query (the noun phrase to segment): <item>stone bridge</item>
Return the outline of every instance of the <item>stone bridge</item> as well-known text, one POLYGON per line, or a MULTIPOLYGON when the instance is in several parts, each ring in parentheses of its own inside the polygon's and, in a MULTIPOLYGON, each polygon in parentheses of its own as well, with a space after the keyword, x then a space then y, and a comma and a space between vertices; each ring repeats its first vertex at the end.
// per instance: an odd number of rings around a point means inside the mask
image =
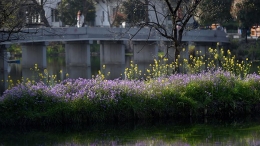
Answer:
MULTIPOLYGON (((79 28, 73 27, 64 27, 62 28, 27 28, 22 30, 22 32, 14 34, 10 36, 4 34, 0 35, 1 42, 0 40, 1 51, 6 52, 6 48, 11 44, 20 44, 22 48, 22 64, 23 68, 28 68, 33 67, 35 63, 41 68, 46 68, 46 47, 49 42, 61 41, 65 44, 66 62, 66 66, 90 66, 90 45, 96 40, 100 45, 100 56, 102 64, 125 64, 125 54, 126 44, 130 44, 130 48, 133 50, 134 60, 135 63, 142 62, 153 62, 153 59, 157 57, 159 47, 161 48, 168 49, 168 52, 174 54, 174 49, 167 47, 171 45, 171 40, 168 40, 161 36, 155 31, 148 28, 116 28, 94 27, 83 27, 79 28)), ((193 30, 184 32, 182 41, 188 44, 193 43, 196 47, 197 50, 205 50, 210 47, 216 46, 216 43, 227 43, 229 42, 225 32, 220 30, 193 30)), ((6 69, 7 63, 6 59, 0 59, 0 69, 6 69)))

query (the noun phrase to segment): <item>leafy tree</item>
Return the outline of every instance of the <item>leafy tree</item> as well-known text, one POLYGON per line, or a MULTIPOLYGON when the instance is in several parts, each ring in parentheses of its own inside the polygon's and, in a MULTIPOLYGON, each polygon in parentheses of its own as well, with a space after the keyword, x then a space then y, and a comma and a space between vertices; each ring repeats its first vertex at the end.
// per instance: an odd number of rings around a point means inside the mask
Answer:
POLYGON ((14 39, 10 37, 12 33, 20 32, 20 31, 25 25, 24 21, 25 19, 26 18, 21 15, 23 9, 25 8, 26 2, 25 0, 23 2, 22 0, 18 1, 14 0, 1 0, 0 3, 0 31, 2 35, 2 38, 0 38, 0 42, 8 41, 9 40, 14 39))
MULTIPOLYGON (((247 35, 246 32, 248 32, 251 27, 254 26, 259 26, 260 22, 260 19, 257 18, 260 16, 260 1, 256 0, 245 0, 241 2, 236 4, 236 6, 235 6, 237 10, 235 15, 240 24, 240 26, 244 31, 243 35, 247 35)), ((247 39, 246 40, 247 42, 247 39)))
POLYGON ((200 7, 201 11, 205 12, 203 13, 201 13, 201 15, 199 19, 200 24, 203 25, 210 25, 213 23, 218 23, 222 24, 222 25, 226 23, 234 21, 233 20, 233 19, 230 12, 231 7, 233 0, 204 0, 200 7))
POLYGON ((68 25, 76 25, 76 18, 78 10, 81 10, 82 13, 85 17, 85 22, 94 22, 95 18, 95 6, 92 0, 62 0, 59 6, 58 7, 59 17, 63 24, 68 25))
POLYGON ((251 44, 249 44, 249 48, 248 49, 249 55, 251 58, 251 60, 259 60, 260 58, 260 41, 256 41, 255 43, 251 44))
POLYGON ((233 0, 231 7, 231 11, 230 11, 233 18, 237 19, 238 11, 240 10, 238 6, 240 4, 244 2, 246 0, 233 0))
POLYGON ((128 1, 124 1, 123 4, 124 9, 123 9, 125 14, 127 14, 126 18, 126 22, 131 25, 136 25, 136 23, 143 21, 147 20, 146 19, 146 15, 147 16, 145 7, 147 7, 142 1, 138 0, 126 0, 128 1))
POLYGON ((8 41, 18 39, 21 37, 21 32, 24 33, 29 33, 22 30, 25 27, 29 27, 32 22, 32 17, 33 17, 37 16, 39 19, 38 23, 41 24, 40 20, 42 21, 44 25, 48 27, 50 26, 45 16, 45 13, 43 7, 47 0, 41 0, 41 3, 38 2, 38 0, 1 0, 0 3, 0 33, 2 34, 2 38, 0 38, 0 42, 8 41), (20 33, 20 35, 12 35, 12 38, 11 35, 16 33, 20 33))
POLYGON ((258 18, 260 14, 260 1, 254 0, 247 0, 242 3, 241 3, 236 6, 240 9, 238 13, 237 17, 240 22, 242 27, 250 27, 254 25, 256 26, 260 24, 260 19, 258 19, 258 18))

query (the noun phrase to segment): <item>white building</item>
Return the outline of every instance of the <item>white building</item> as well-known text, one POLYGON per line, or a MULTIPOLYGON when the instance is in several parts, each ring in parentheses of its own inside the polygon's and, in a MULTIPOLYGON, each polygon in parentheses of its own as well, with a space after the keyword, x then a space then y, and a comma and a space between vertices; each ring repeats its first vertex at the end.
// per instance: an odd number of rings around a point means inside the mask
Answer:
MULTIPOLYGON (((58 4, 59 4, 61 0, 35 0, 40 4, 38 5, 43 5, 43 8, 45 12, 45 16, 48 21, 50 26, 54 27, 58 27, 62 26, 62 23, 58 20, 57 11, 58 4)), ((36 1, 28 0, 28 2, 27 0, 23 9, 27 25, 32 25, 32 26, 36 24, 36 25, 41 23, 42 21, 41 15, 40 12, 42 10, 35 9, 35 2, 36 1)))
POLYGON ((57 8, 61 0, 47 0, 44 4, 45 15, 50 25, 50 26, 55 27, 60 27, 62 26, 62 22, 59 21, 58 16, 57 8))
MULTIPOLYGON (((114 19, 115 14, 120 10, 118 10, 118 6, 122 5, 123 1, 126 1, 124 0, 95 0, 96 17, 95 20, 94 26, 106 27, 110 27, 114 20, 114 19)), ((45 15, 49 23, 52 27, 61 27, 63 23, 58 20, 57 11, 58 10, 56 10, 61 0, 47 0, 44 4, 45 15)), ((157 13, 159 17, 158 17, 160 22, 167 26, 167 27, 171 25, 171 18, 165 19, 166 14, 167 16, 168 11, 162 2, 157 0, 150 0, 150 2, 154 4, 158 13, 157 13)), ((158 19, 155 16, 155 12, 153 11, 149 11, 149 20, 154 22, 158 19)), ((192 20, 191 19, 189 23, 193 23, 193 18, 192 20)), ((148 9, 152 10, 152 8, 148 6, 148 9)), ((181 14, 183 12, 179 12, 181 16, 181 14)))
MULTIPOLYGON (((95 4, 96 12, 95 26, 110 26, 110 25, 113 21, 114 20, 113 17, 115 15, 117 7, 117 6, 121 5, 123 0, 96 0, 95 4)), ((61 0, 47 0, 44 4, 45 15, 49 23, 52 27, 60 27, 62 26, 62 22, 59 21, 58 18, 57 8, 61 0)))
POLYGON ((121 4, 122 6, 122 4, 124 0, 96 0, 96 13, 95 26, 111 26, 114 20, 114 17, 119 10, 118 9, 121 4))
MULTIPOLYGON (((169 11, 165 5, 167 5, 161 1, 155 0, 150 0, 150 4, 148 8, 149 12, 149 21, 152 22, 161 23, 159 24, 164 25, 168 28, 170 28, 172 26, 172 22, 171 17, 166 17, 169 12, 169 11), (156 8, 156 12, 155 9, 150 6, 155 6, 156 8)), ((177 12, 177 16, 181 18, 183 17, 185 13, 185 9, 183 5, 177 12)), ((193 24, 194 20, 192 17, 188 22, 188 24, 193 24)))

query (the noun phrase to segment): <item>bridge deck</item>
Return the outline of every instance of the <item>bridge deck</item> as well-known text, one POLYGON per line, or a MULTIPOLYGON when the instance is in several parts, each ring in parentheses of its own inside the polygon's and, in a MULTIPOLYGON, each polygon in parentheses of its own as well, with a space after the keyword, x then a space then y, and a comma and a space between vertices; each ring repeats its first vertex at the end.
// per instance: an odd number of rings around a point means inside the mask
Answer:
MULTIPOLYGON (((75 27, 63 27, 59 28, 27 28, 22 30, 22 32, 13 34, 10 37, 9 41, 2 41, 0 44, 26 43, 37 42, 42 42, 65 41, 83 41, 87 40, 92 41, 92 40, 115 41, 122 41, 126 40, 141 41, 157 41, 161 40, 166 41, 172 41, 166 39, 159 34, 154 31, 152 31, 148 28, 142 28, 141 30, 138 28, 113 28, 91 27, 83 27, 79 28, 75 27)), ((217 30, 192 30, 183 33, 183 37, 182 41, 187 42, 228 42, 227 34, 223 31, 217 30)), ((8 36, 3 34, 0 35, 0 39, 6 40, 8 36)))

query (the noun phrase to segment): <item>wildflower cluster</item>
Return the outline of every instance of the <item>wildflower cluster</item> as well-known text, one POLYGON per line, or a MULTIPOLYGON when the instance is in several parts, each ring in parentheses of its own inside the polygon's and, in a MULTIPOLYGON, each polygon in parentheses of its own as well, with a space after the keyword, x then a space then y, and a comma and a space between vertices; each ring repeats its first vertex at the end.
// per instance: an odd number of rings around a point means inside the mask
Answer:
POLYGON ((189 73, 198 73, 207 69, 216 69, 220 67, 224 70, 234 73, 236 75, 243 77, 249 74, 250 68, 252 64, 252 62, 248 61, 248 57, 246 60, 239 61, 236 57, 236 56, 231 54, 230 50, 227 50, 226 53, 223 49, 217 50, 219 49, 215 49, 209 48, 208 53, 207 55, 201 55, 201 51, 196 51, 196 56, 190 55, 189 59, 184 59, 184 63, 187 71, 189 73))
POLYGON ((154 63, 153 64, 149 64, 149 67, 146 68, 146 72, 143 73, 140 69, 139 71, 138 65, 133 63, 133 61, 131 61, 130 68, 126 68, 124 73, 126 79, 140 79, 144 78, 147 80, 151 80, 149 79, 160 77, 167 76, 173 73, 175 70, 177 66, 176 63, 172 62, 173 63, 168 63, 168 59, 161 56, 160 55, 160 59, 154 59, 154 63))
MULTIPOLYGON (((189 58, 181 58, 179 55, 175 62, 169 63, 168 59, 161 56, 161 58, 157 60, 155 58, 153 64, 150 64, 145 73, 138 69, 138 65, 131 61, 130 68, 126 68, 124 73, 127 79, 139 79, 144 78, 147 80, 154 78, 165 76, 176 73, 176 70, 178 70, 178 73, 183 73, 194 74, 202 72, 206 70, 216 70, 220 68, 241 77, 244 77, 248 75, 251 67, 253 63, 247 59, 239 61, 235 56, 231 54, 230 50, 225 51, 222 49, 215 49, 209 48, 206 54, 199 51, 195 51, 193 47, 189 50, 189 58)), ((185 49, 182 50, 185 51, 185 49)))
POLYGON ((0 123, 4 124, 20 122, 38 122, 42 124, 56 123, 79 122, 101 120, 117 120, 154 118, 182 116, 200 116, 206 114, 210 116, 237 114, 256 112, 260 112, 257 107, 260 97, 260 76, 255 74, 249 75, 243 78, 237 77, 235 74, 218 69, 220 70, 211 70, 197 74, 176 74, 165 77, 154 78, 147 81, 135 80, 110 80, 102 79, 99 75, 91 79, 67 79, 61 82, 51 86, 42 82, 33 83, 31 82, 21 84, 5 91, 0 98, 0 123))
MULTIPOLYGON (((31 72, 32 70, 32 76, 31 74, 30 78, 23 78, 22 76, 21 80, 19 80, 13 81, 9 75, 8 78, 5 82, 8 84, 8 89, 10 89, 15 86, 22 84, 28 84, 26 83, 33 84, 37 84, 39 82, 43 82, 48 85, 51 86, 61 82, 61 79, 59 79, 58 80, 57 75, 50 74, 47 70, 48 69, 40 69, 36 63, 33 68, 30 68, 31 72)), ((60 70, 59 74, 63 74, 63 72, 64 71, 60 70)), ((70 77, 68 76, 70 75, 66 74, 66 78, 70 77)), ((2 82, 4 82, 3 79, 2 82)))

